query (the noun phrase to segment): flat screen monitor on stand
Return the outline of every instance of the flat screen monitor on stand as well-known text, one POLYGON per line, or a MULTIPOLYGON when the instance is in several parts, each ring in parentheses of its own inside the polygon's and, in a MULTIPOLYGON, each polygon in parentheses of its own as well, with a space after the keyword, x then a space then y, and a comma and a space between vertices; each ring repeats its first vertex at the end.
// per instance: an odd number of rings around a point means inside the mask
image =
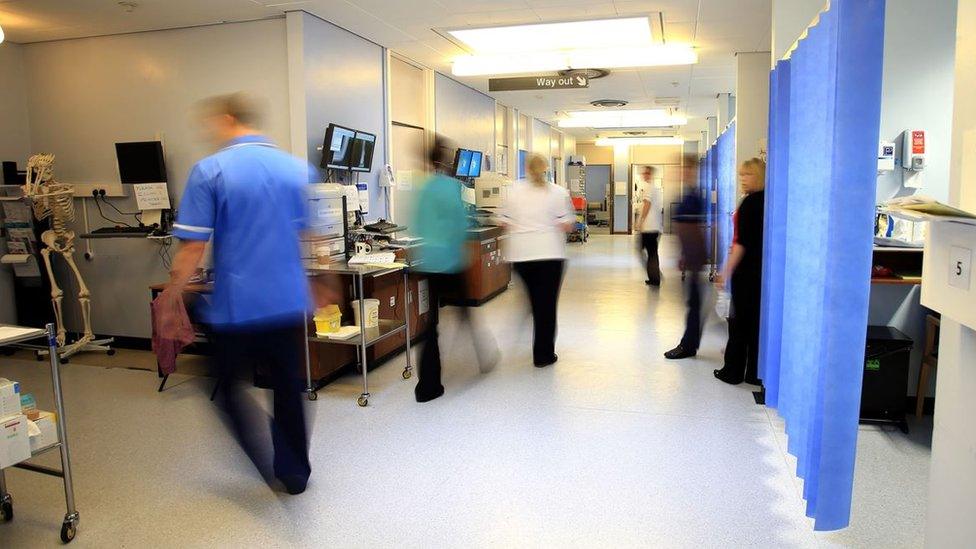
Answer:
MULTIPOLYGON (((120 179, 120 183, 133 185, 138 209, 142 211, 140 223, 146 227, 164 228, 163 212, 171 209, 167 184, 168 179, 161 141, 146 141, 144 142, 127 142, 115 144, 120 179)), ((105 200, 104 195, 100 200, 105 200)))

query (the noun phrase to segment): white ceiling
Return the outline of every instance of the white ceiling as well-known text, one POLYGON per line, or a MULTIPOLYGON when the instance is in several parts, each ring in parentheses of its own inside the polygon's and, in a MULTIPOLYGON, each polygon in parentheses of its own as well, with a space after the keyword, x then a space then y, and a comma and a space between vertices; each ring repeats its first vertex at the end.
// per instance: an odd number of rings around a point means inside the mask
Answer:
MULTIPOLYGON (((607 78, 593 81, 588 90, 560 90, 544 92, 499 92, 492 94, 503 104, 516 107, 537 118, 553 121, 556 111, 585 108, 594 99, 608 98, 629 100, 633 108, 655 108, 655 98, 679 98, 681 110, 689 116, 688 134, 704 127, 703 117, 715 115, 717 93, 735 91, 735 52, 769 51, 771 31, 771 0, 303 0, 130 0, 137 5, 130 13, 116 0, 0 0, 0 23, 10 41, 24 43, 274 17, 291 10, 305 10, 449 75, 451 59, 465 52, 432 29, 438 29, 645 14, 663 19, 664 41, 692 43, 700 54, 700 63, 695 66, 616 70, 607 78)), ((459 78, 473 88, 487 91, 486 77, 459 78)), ((592 136, 592 132, 575 131, 582 137, 592 136)))

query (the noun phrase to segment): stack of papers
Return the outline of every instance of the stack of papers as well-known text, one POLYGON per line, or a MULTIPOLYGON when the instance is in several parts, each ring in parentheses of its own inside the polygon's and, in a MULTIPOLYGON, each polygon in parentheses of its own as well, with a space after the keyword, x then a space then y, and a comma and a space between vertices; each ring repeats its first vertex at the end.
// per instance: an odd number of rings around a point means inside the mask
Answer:
POLYGON ((909 196, 889 200, 882 205, 882 212, 914 221, 952 221, 970 224, 976 224, 976 215, 954 207, 943 204, 929 197, 921 196, 909 196))
POLYGON ((378 253, 362 254, 357 254, 350 258, 348 262, 349 265, 392 265, 396 264, 396 255, 392 252, 376 252, 378 253))

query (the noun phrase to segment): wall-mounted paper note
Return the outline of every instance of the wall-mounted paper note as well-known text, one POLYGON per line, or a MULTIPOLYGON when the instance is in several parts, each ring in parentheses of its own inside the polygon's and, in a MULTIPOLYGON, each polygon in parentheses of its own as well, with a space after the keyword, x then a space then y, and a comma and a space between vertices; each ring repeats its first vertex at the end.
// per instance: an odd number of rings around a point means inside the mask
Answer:
POLYGON ((136 196, 137 208, 141 210, 157 210, 168 209, 171 207, 166 183, 148 183, 144 184, 134 184, 133 188, 136 196))

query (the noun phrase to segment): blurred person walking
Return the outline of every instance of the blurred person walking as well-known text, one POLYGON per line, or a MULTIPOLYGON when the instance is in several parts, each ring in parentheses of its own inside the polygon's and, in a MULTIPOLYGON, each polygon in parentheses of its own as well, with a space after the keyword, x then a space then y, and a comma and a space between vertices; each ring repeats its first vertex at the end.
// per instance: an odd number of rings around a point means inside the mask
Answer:
MULTIPOLYGON (((269 484, 276 476, 289 494, 304 492, 311 471, 300 379, 304 357, 303 323, 313 306, 309 284, 300 258, 299 233, 305 225, 305 187, 316 173, 307 163, 284 152, 258 131, 259 111, 251 99, 239 93, 205 99, 199 106, 201 128, 209 141, 221 148, 214 154, 199 161, 190 172, 173 232, 181 241, 166 290, 160 297, 164 303, 179 300, 202 258, 207 241, 213 240, 214 286, 211 305, 203 313, 214 334, 214 352, 220 386, 220 403, 240 444, 269 484), (258 433, 268 425, 266 415, 247 393, 238 377, 257 362, 266 365, 273 391, 272 441, 274 457, 267 459, 268 441, 258 433)), ((173 319, 162 319, 160 329, 165 331, 173 325, 173 319)))
POLYGON ((762 385, 758 375, 758 367, 764 212, 765 162, 757 157, 743 163, 740 167, 738 177, 742 192, 746 195, 735 214, 735 227, 733 244, 726 264, 716 284, 723 288, 728 281, 731 285, 732 313, 729 324, 729 336, 722 369, 714 371, 715 377, 726 383, 733 384, 748 383, 754 385, 762 385))
MULTIPOLYGON (((428 402, 443 395, 441 354, 438 331, 441 307, 447 298, 462 296, 465 286, 464 272, 470 263, 465 247, 469 222, 462 199, 462 183, 451 176, 455 147, 443 137, 436 136, 430 159, 436 173, 421 186, 415 204, 411 223, 413 234, 423 240, 418 253, 419 265, 416 270, 425 273, 428 283, 430 310, 429 328, 423 338, 415 397, 418 402, 428 402)), ((471 335, 481 371, 488 372, 498 359, 498 351, 489 335, 478 330, 468 306, 460 306, 461 322, 466 325, 471 335)))
POLYGON ((499 217, 508 230, 504 241, 505 256, 525 284, 529 297, 534 325, 533 359, 535 367, 543 367, 556 363, 555 342, 557 330, 557 305, 566 259, 566 234, 574 230, 575 212, 567 189, 548 182, 546 176, 549 165, 545 157, 535 154, 527 160, 528 180, 513 183, 499 217))
POLYGON ((704 207, 697 188, 698 178, 697 170, 699 161, 695 154, 685 154, 683 158, 683 198, 676 212, 673 224, 681 245, 680 267, 686 272, 685 282, 687 299, 687 310, 685 331, 679 345, 663 354, 668 359, 682 359, 696 356, 701 341, 702 325, 701 309, 702 305, 702 293, 700 273, 706 262, 707 253, 703 227, 704 215, 704 207))
POLYGON ((645 265, 647 276, 645 284, 652 286, 661 286, 661 275, 658 250, 660 235, 663 228, 663 189, 652 181, 653 171, 652 166, 645 166, 642 170, 641 175, 645 186, 640 213, 637 225, 640 231, 640 246, 645 258, 645 265))

